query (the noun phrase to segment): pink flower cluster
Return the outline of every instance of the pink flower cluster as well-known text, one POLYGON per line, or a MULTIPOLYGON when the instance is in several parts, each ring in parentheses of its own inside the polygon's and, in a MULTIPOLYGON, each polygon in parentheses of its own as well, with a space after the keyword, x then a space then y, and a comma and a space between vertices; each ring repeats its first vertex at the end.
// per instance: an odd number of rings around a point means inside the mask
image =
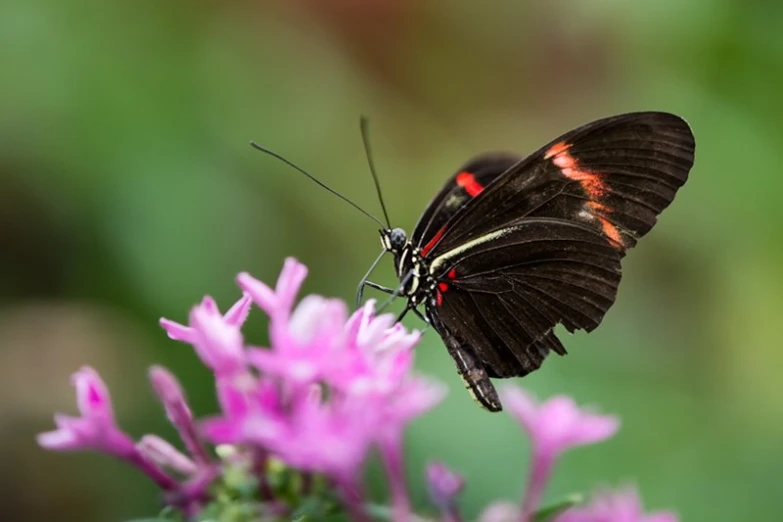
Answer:
POLYGON ((419 339, 419 332, 410 333, 389 314, 376 316, 372 300, 349 317, 343 301, 308 295, 295 307, 295 299, 308 270, 302 264, 288 258, 274 289, 244 273, 236 279, 245 295, 223 315, 209 296, 191 311, 187 326, 163 318, 160 323, 172 339, 190 344, 205 365, 214 373, 221 413, 196 424, 175 377, 158 366, 149 371, 152 384, 189 455, 185 455, 158 437, 147 434, 137 443, 117 426, 107 388, 94 369, 85 368, 73 375, 81 417, 55 416, 57 430, 39 435, 39 444, 53 450, 96 449, 130 462, 152 477, 179 505, 187 508, 203 499, 205 485, 219 473, 217 462, 205 450, 204 441, 254 448, 259 466, 272 455, 298 471, 324 474, 345 491, 346 498, 358 498, 360 474, 370 448, 378 448, 386 466, 397 511, 402 517, 410 510, 403 476, 402 435, 406 425, 442 400, 446 389, 439 383, 412 374, 413 349, 419 339), (246 346, 241 330, 253 303, 269 315, 270 348, 246 346), (168 470, 185 477, 184 482, 173 479, 168 470))
MULTIPOLYGON (((207 445, 229 445, 239 450, 252 465, 261 501, 277 502, 266 476, 270 456, 302 474, 302 488, 307 490, 313 476, 323 476, 340 493, 354 520, 366 520, 360 477, 370 450, 377 450, 386 469, 392 505, 391 518, 399 522, 412 520, 403 462, 403 433, 409 422, 435 406, 446 395, 443 385, 412 373, 413 351, 420 333, 409 332, 390 315, 375 316, 372 300, 350 316, 343 302, 312 295, 294 303, 307 271, 302 264, 288 258, 274 289, 244 273, 236 278, 244 296, 223 315, 209 296, 192 309, 186 326, 163 318, 160 323, 172 339, 191 345, 200 359, 214 374, 220 414, 196 422, 176 377, 163 368, 155 366, 149 372, 151 384, 181 439, 184 453, 156 435, 145 435, 137 441, 117 426, 108 390, 96 371, 86 366, 73 375, 80 417, 55 415, 56 430, 38 435, 39 445, 55 451, 95 450, 110 454, 139 468, 164 490, 166 503, 182 510, 188 517, 197 515, 212 499, 209 486, 225 472, 225 462, 212 454, 207 445), (269 315, 269 348, 247 346, 241 331, 253 304, 269 315)), ((482 513, 481 522, 531 522, 540 508, 544 490, 558 456, 571 447, 599 442, 613 435, 620 426, 616 418, 582 411, 568 397, 556 397, 540 404, 517 388, 504 389, 503 401, 531 438, 532 455, 527 488, 520 504, 496 503, 482 513)), ((553 522, 676 522, 675 516, 666 513, 644 516, 634 491, 601 496, 592 504, 563 511, 553 522)), ((457 499, 465 480, 437 462, 427 468, 430 495, 444 522, 461 522, 457 499)))

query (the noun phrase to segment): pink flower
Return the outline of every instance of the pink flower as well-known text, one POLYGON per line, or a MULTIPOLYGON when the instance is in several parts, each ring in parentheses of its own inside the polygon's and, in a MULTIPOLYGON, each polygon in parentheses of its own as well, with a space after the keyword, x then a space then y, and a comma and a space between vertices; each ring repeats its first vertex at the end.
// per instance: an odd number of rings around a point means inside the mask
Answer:
POLYGON ((345 325, 346 347, 333 362, 327 378, 332 386, 347 393, 376 393, 389 394, 397 389, 411 370, 413 362, 413 349, 420 339, 419 331, 408 333, 402 324, 394 324, 394 316, 390 314, 375 316, 375 300, 369 300, 363 307, 355 312, 345 325))
POLYGON ((307 267, 292 258, 287 258, 284 265, 274 290, 246 273, 238 274, 237 283, 267 315, 273 318, 285 319, 290 312, 301 285, 307 274, 307 267))
POLYGON ((176 488, 176 482, 140 453, 131 438, 116 425, 111 400, 107 387, 95 370, 89 367, 84 367, 72 375, 72 382, 76 389, 77 403, 81 417, 73 417, 60 414, 55 415, 57 430, 37 435, 37 442, 46 449, 58 451, 94 450, 104 452, 132 464, 146 474, 164 490, 172 490, 176 488))
POLYGON ((345 304, 338 300, 323 298, 319 296, 308 296, 301 301, 291 315, 279 309, 271 318, 270 333, 271 349, 251 349, 248 356, 251 363, 264 373, 275 375, 283 379, 289 385, 296 387, 305 387, 317 381, 324 380, 328 371, 342 350, 344 343, 343 330, 347 317, 345 304))
POLYGON ((599 442, 614 435, 619 428, 619 421, 616 417, 593 414, 578 408, 571 398, 563 396, 557 396, 540 404, 519 388, 507 387, 502 393, 504 402, 510 412, 527 432, 531 439, 532 456, 527 489, 523 500, 521 521, 528 522, 540 505, 545 486, 551 474, 556 458, 563 452, 572 447, 599 442))
POLYGON ((38 435, 37 439, 40 445, 50 450, 67 451, 90 449, 104 451, 120 456, 135 452, 133 441, 116 426, 111 400, 107 387, 95 370, 89 367, 84 367, 72 375, 72 382, 76 390, 78 407, 81 417, 72 417, 60 414, 55 415, 57 430, 38 435))
POLYGON ((600 442, 614 435, 619 428, 619 420, 613 416, 593 414, 586 410, 580 410, 569 396, 556 396, 540 404, 519 388, 509 387, 504 390, 503 399, 510 412, 527 432, 537 450, 548 454, 557 455, 572 447, 600 442))
POLYGON ((677 522, 678 518, 675 514, 668 512, 658 512, 650 514, 644 514, 637 491, 633 488, 626 488, 616 492, 606 492, 596 497, 591 504, 570 509, 562 513, 555 518, 554 522, 677 522))
POLYGON ((164 318, 160 318, 160 324, 167 332, 170 338, 193 345, 201 360, 218 375, 230 375, 240 370, 244 364, 244 351, 243 340, 240 329, 247 317, 251 301, 250 296, 244 295, 225 315, 221 314, 214 300, 208 296, 204 297, 201 303, 192 309, 189 318, 189 327, 164 318))
POLYGON ((155 435, 145 435, 136 445, 139 452, 150 461, 155 463, 164 468, 170 469, 186 476, 193 475, 198 469, 195 463, 189 458, 163 439, 155 435))
POLYGON ((244 273, 236 278, 245 295, 223 316, 212 298, 206 297, 192 309, 187 326, 163 318, 160 322, 170 338, 191 344, 199 357, 213 372, 221 414, 199 421, 198 430, 180 385, 172 374, 160 367, 150 369, 150 379, 173 425, 177 428, 189 455, 183 454, 162 439, 148 434, 138 445, 116 427, 106 387, 92 370, 82 370, 75 379, 82 419, 57 417, 59 430, 38 437, 42 445, 56 449, 95 447, 119 456, 145 470, 167 491, 166 499, 189 510, 207 498, 206 488, 218 470, 202 444, 201 436, 215 444, 234 444, 262 469, 267 456, 275 456, 299 471, 328 475, 342 490, 351 511, 358 517, 362 510, 360 480, 366 458, 373 447, 379 450, 389 477, 396 521, 409 519, 409 505, 403 466, 403 433, 407 424, 436 405, 446 393, 442 384, 412 375, 413 350, 420 333, 408 331, 389 314, 376 316, 372 300, 349 317, 344 302, 311 294, 294 304, 308 269, 293 259, 287 259, 274 289, 244 273), (240 330, 253 303, 269 315, 269 349, 247 348, 240 330), (158 465, 187 476, 187 481, 177 485, 158 465))
POLYGON ((267 379, 257 379, 247 374, 238 379, 222 379, 217 382, 218 399, 221 406, 222 415, 208 418, 201 421, 201 433, 212 442, 218 444, 229 444, 252 443, 266 448, 270 443, 285 435, 285 426, 280 397, 275 383, 267 379))
POLYGON ((317 296, 307 296, 293 309, 295 300, 307 272, 306 267, 290 257, 285 263, 274 290, 245 272, 236 277, 239 285, 270 318, 270 337, 271 349, 249 349, 248 356, 250 362, 263 372, 283 379, 287 385, 305 389, 309 384, 323 379, 326 369, 333 364, 333 359, 343 343, 342 330, 347 318, 346 306, 341 301, 317 296))
MULTIPOLYGON (((249 349, 248 360, 265 375, 278 381, 285 402, 271 415, 257 415, 259 409, 241 401, 233 419, 254 418, 260 431, 274 430, 275 435, 265 438, 264 447, 294 467, 325 473, 346 484, 355 482, 371 446, 379 447, 389 476, 396 516, 403 520, 408 514, 408 503, 402 457, 402 433, 409 422, 437 404, 445 394, 444 386, 411 375, 414 347, 420 336, 418 332, 408 333, 390 314, 375 316, 373 300, 348 318, 343 302, 315 296, 307 296, 294 308, 295 298, 307 272, 304 266, 288 258, 274 290, 247 274, 239 274, 238 284, 270 317, 270 349, 249 349), (312 396, 309 391, 316 382, 327 387, 327 400, 312 396)), ((231 422, 220 424, 213 420, 210 429, 220 425, 222 432, 236 434, 236 424, 232 432, 231 422)))
POLYGON ((198 435, 192 414, 188 406, 183 392, 176 378, 164 368, 159 366, 153 366, 148 373, 152 386, 162 403, 167 414, 168 419, 178 431, 181 439, 197 464, 202 465, 209 463, 210 459, 205 450, 198 435))
POLYGON ((300 470, 320 472, 332 477, 344 484, 356 484, 362 467, 373 440, 374 430, 378 420, 377 411, 373 404, 348 398, 344 400, 323 402, 314 394, 294 406, 294 410, 289 420, 288 431, 270 444, 271 451, 290 465, 300 470))
POLYGON ((427 378, 419 376, 407 376, 403 381, 399 383, 393 393, 385 396, 382 405, 384 424, 378 428, 379 436, 393 435, 395 430, 400 433, 405 426, 416 418, 424 414, 439 404, 446 397, 447 389, 443 383, 427 378))
POLYGON ((465 478, 453 472, 446 465, 441 462, 431 462, 427 467, 427 482, 430 492, 430 497, 433 503, 441 509, 441 511, 448 512, 455 510, 457 501, 457 496, 461 493, 465 486, 465 478))

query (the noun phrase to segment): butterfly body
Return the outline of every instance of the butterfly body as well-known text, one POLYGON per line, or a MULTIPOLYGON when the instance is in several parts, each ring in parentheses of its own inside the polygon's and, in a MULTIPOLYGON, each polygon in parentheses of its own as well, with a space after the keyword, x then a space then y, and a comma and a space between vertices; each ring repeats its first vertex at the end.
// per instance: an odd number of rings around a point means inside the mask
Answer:
POLYGON ((692 164, 695 145, 689 126, 680 118, 667 113, 649 112, 620 115, 589 123, 557 138, 526 158, 510 154, 489 153, 475 158, 458 170, 429 203, 410 237, 400 229, 381 230, 381 242, 385 250, 393 254, 400 285, 397 293, 409 299, 405 311, 424 308, 427 320, 441 336, 470 392, 482 406, 494 412, 503 409, 490 378, 523 376, 538 368, 550 351, 562 355, 567 352, 552 330, 560 323, 569 331, 595 329, 616 297, 624 253, 652 228, 659 213, 671 203, 678 188, 685 182, 692 164))

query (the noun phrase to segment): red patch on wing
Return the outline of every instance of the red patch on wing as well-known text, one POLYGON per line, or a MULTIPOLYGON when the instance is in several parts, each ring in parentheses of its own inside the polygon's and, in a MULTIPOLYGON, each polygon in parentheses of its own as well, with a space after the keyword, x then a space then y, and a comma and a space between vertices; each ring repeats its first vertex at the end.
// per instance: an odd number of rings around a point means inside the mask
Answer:
POLYGON ((603 233, 612 241, 617 244, 621 247, 625 245, 624 244, 622 238, 619 231, 615 225, 611 223, 608 219, 599 216, 602 226, 603 233))
MULTIPOLYGON (((449 288, 449 283, 442 281, 438 283, 436 291, 436 302, 438 306, 441 306, 443 301, 443 295, 449 288)), ((456 269, 452 268, 447 275, 448 278, 453 280, 456 276, 456 269)))
POLYGON ((544 157, 546 159, 559 155, 569 149, 570 145, 565 142, 558 142, 547 150, 544 157))
POLYGON ((460 172, 456 177, 456 182, 459 186, 463 187, 466 191, 471 197, 475 197, 481 193, 485 188, 476 180, 474 175, 468 172, 460 172))
POLYGON ((611 213, 611 209, 600 203, 595 201, 590 201, 585 206, 598 218, 601 223, 602 231, 607 238, 617 246, 623 247, 624 243, 621 235, 617 227, 604 216, 606 216, 611 213))
POLYGON ((432 239, 422 248, 421 255, 426 256, 429 252, 437 243, 441 238, 445 232, 446 228, 445 226, 440 229, 432 239))
POLYGON ((563 175, 572 180, 579 181, 590 197, 594 199, 602 195, 606 190, 599 174, 579 169, 577 160, 567 152, 567 148, 555 155, 552 163, 561 168, 563 175))
POLYGON ((600 221, 602 233, 616 246, 622 248, 624 244, 619 229, 606 217, 612 210, 598 201, 607 191, 607 187, 603 182, 601 174, 580 169, 577 160, 569 153, 570 145, 564 142, 559 142, 548 149, 545 155, 545 159, 550 159, 554 165, 560 168, 563 175, 568 178, 579 182, 590 200, 584 206, 600 221))
POLYGON ((600 213, 604 212, 607 213, 611 211, 604 205, 596 201, 590 201, 585 205, 589 210, 600 213))

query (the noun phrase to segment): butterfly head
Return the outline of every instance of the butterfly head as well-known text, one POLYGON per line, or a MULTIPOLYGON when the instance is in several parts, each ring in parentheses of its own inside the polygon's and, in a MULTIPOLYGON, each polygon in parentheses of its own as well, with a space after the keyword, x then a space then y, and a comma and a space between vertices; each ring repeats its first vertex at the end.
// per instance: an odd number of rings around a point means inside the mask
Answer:
POLYGON ((400 292, 402 295, 409 296, 413 295, 419 287, 419 277, 418 270, 416 266, 418 257, 413 248, 404 230, 400 228, 381 230, 381 242, 385 251, 392 253, 394 257, 394 263, 397 274, 401 281, 401 287, 400 292))
POLYGON ((400 228, 395 228, 393 229, 389 229, 381 230, 381 242, 384 249, 396 255, 398 255, 406 245, 408 241, 406 232, 400 228))

